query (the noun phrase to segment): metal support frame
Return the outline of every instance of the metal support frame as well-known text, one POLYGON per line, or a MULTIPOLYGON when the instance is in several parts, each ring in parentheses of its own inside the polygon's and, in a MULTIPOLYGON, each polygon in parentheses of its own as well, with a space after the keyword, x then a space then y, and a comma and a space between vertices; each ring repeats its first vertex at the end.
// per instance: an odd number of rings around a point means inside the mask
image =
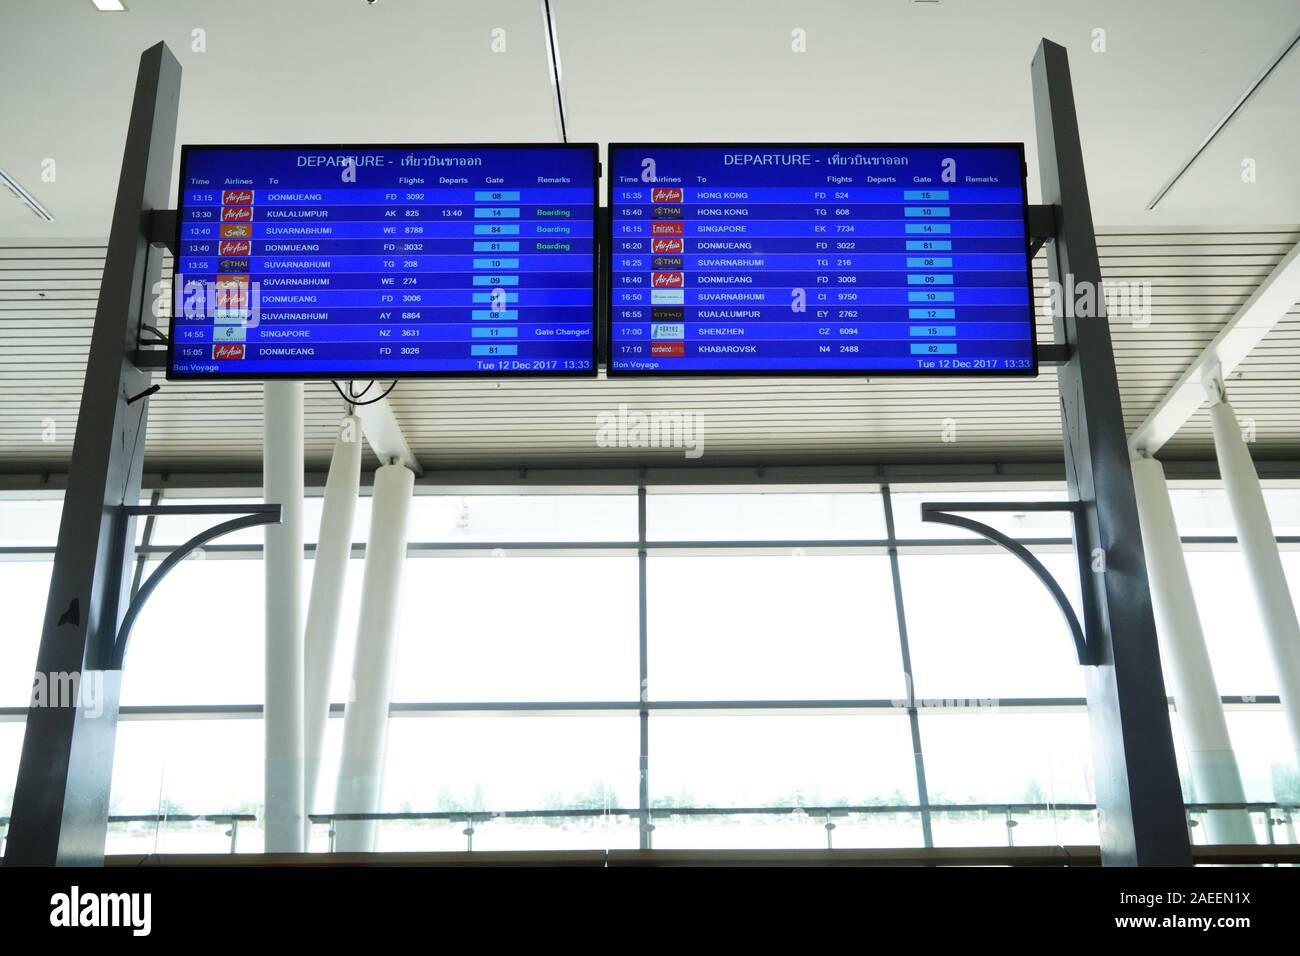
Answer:
POLYGON ((113 645, 129 596, 136 507, 140 493, 148 396, 129 401, 149 391, 151 373, 134 365, 141 321, 161 271, 161 250, 153 245, 150 212, 169 207, 182 67, 161 42, 141 56, 89 353, 36 670, 36 682, 76 678, 77 701, 33 700, 28 713, 5 855, 5 865, 102 865, 121 679, 104 652, 113 645), (86 707, 86 686, 94 689, 94 707, 86 707))
MULTIPOLYGON (((281 508, 280 504, 246 505, 165 505, 152 504, 144 506, 129 506, 121 509, 126 515, 154 517, 173 515, 210 515, 233 514, 238 516, 207 529, 192 537, 169 553, 154 572, 136 589, 115 638, 106 634, 112 641, 102 652, 111 670, 122 670, 130 634, 141 610, 163 579, 181 562, 197 549, 217 538, 242 529, 281 522, 281 508)), ((119 547, 130 547, 130 542, 120 542, 119 547)))
MULTIPOLYGON (((1067 344, 1072 354, 1057 371, 1069 498, 1080 503, 1083 513, 1078 551, 1102 568, 1087 614, 1094 615, 1097 626, 1092 648, 1097 664, 1086 669, 1088 705, 1103 860, 1110 865, 1190 865, 1192 861, 1150 597, 1110 330, 1104 315, 1104 296, 1093 295, 1102 314, 1081 317, 1074 301, 1065 302, 1053 318, 1055 342, 1067 344)), ((1054 207, 1055 230, 1048 254, 1049 276, 1063 288, 1100 293, 1102 282, 1066 49, 1044 38, 1031 63, 1042 202, 1054 207)))
POLYGON ((1095 617, 1096 601, 1094 577, 1087 552, 1078 545, 1087 540, 1085 509, 1080 501, 1060 502, 928 502, 921 505, 921 521, 945 524, 969 530, 1000 546, 1020 560, 1048 590, 1062 615, 1071 633, 1079 665, 1088 665, 1098 663, 1093 641, 1098 640, 1098 625, 1095 617), (1076 557, 1086 624, 1081 624, 1062 588, 1049 571, 1027 547, 1002 532, 984 523, 951 512, 1066 512, 1072 516, 1076 557))

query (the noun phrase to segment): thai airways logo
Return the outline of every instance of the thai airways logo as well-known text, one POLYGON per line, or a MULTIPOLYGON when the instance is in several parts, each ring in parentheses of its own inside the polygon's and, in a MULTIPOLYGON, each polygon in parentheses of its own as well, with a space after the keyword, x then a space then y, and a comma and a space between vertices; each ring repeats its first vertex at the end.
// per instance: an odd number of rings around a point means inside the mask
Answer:
POLYGON ((650 223, 652 236, 680 236, 684 235, 684 223, 680 221, 661 221, 650 223))
POLYGON ((248 241, 228 240, 220 242, 219 247, 219 255, 248 255, 251 251, 251 243, 248 241))
POLYGON ((219 230, 221 239, 228 239, 251 238, 252 234, 252 228, 251 224, 241 224, 231 223, 220 225, 219 230))
POLYGON ((249 258, 224 258, 218 260, 218 269, 223 272, 246 272, 249 268, 249 258))
POLYGON ((652 288, 681 288, 683 285, 683 273, 679 272, 652 272, 652 288))
POLYGON ((222 205, 244 205, 253 203, 253 192, 250 190, 224 190, 222 196, 222 205))
POLYGON ((683 200, 683 192, 682 188, 661 187, 652 188, 651 199, 652 202, 679 202, 683 200))
POLYGON ((217 344, 212 347, 212 356, 213 360, 241 360, 245 358, 245 344, 217 344))
POLYGON ((655 256, 652 261, 652 269, 661 270, 682 269, 683 265, 683 257, 679 256, 655 256))
POLYGON ((253 210, 251 206, 229 206, 223 207, 221 218, 223 222, 249 222, 252 220, 253 210))
POLYGON ((683 214, 683 206, 654 206, 652 209, 652 219, 672 219, 681 218, 683 214))
POLYGON ((679 238, 665 238, 661 237, 652 239, 652 252, 657 254, 664 253, 679 253, 683 251, 683 240, 679 238))

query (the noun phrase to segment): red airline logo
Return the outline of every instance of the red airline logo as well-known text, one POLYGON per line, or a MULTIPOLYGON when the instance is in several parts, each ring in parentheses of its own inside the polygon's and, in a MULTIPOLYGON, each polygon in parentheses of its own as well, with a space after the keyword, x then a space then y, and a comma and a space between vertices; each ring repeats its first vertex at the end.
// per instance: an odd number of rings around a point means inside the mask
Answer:
POLYGON ((660 187, 652 189, 651 202, 680 202, 683 198, 683 190, 680 188, 673 188, 660 187))
POLYGON ((683 273, 679 272, 652 272, 652 288, 681 288, 683 285, 683 273))
POLYGON ((253 211, 251 206, 231 206, 222 208, 222 222, 248 222, 252 220, 253 211))
POLYGON ((651 356, 676 357, 684 357, 684 343, 680 342, 660 342, 658 343, 651 343, 650 352, 651 356))
POLYGON ((248 288, 249 283, 249 276, 245 275, 217 275, 215 282, 215 287, 219 290, 248 288))
POLYGON ((217 344, 212 347, 212 356, 213 360, 241 360, 245 358, 245 346, 242 344, 217 344))
POLYGON ((235 238, 251 238, 252 232, 251 224, 235 224, 224 224, 219 227, 220 238, 224 239, 235 238))
POLYGON ((222 196, 222 205, 242 205, 251 204, 253 200, 253 194, 251 190, 224 190, 222 196))
POLYGON ((680 238, 654 238, 652 241, 652 251, 657 254, 662 253, 678 253, 683 251, 683 240, 680 238))
POLYGON ((684 223, 680 221, 674 222, 651 222, 651 236, 680 236, 684 235, 684 223))
POLYGON ((243 255, 251 253, 251 243, 247 241, 222 241, 219 246, 219 254, 223 256, 232 255, 243 255))

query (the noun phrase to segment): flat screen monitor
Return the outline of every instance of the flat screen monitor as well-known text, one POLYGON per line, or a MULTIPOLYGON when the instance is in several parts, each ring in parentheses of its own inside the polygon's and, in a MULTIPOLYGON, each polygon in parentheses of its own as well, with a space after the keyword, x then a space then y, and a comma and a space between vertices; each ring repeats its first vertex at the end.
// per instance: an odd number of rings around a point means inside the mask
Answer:
POLYGON ((595 297, 597 262, 594 227, 599 169, 595 145, 299 146, 186 146, 182 149, 169 379, 380 379, 412 377, 584 376, 596 374, 595 297))
POLYGON ((1026 171, 1022 144, 618 145, 609 147, 609 375, 1035 375, 1037 367, 1027 228, 1026 171))

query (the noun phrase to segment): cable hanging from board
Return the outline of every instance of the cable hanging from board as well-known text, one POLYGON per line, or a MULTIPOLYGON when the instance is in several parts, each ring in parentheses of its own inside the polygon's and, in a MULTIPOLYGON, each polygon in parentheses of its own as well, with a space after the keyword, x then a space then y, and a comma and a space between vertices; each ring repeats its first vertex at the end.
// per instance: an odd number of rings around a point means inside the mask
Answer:
POLYGON ((339 394, 348 405, 352 407, 366 406, 378 403, 387 397, 395 388, 398 380, 393 380, 387 388, 378 396, 364 401, 361 400, 374 384, 373 380, 359 393, 354 393, 352 389, 352 382, 349 380, 347 392, 342 388, 337 381, 332 380, 331 383, 339 394))

